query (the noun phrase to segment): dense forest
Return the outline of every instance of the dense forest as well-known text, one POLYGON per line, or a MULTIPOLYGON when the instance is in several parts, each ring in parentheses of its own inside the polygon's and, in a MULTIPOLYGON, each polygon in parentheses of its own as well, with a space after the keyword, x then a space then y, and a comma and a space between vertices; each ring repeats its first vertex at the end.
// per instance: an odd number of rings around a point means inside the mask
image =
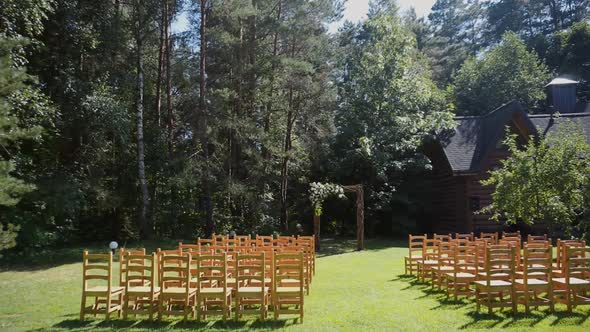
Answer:
MULTIPOLYGON (((346 24, 332 34, 328 26, 342 18, 343 0, 3 0, 0 8, 0 248, 22 249, 108 239, 190 238, 235 230, 240 233, 290 233, 299 222, 310 232, 312 209, 308 196, 309 183, 315 181, 365 185, 365 214, 368 236, 404 232, 401 221, 427 216, 428 206, 421 192, 421 180, 429 170, 429 160, 420 153, 421 143, 454 127, 453 115, 481 115, 515 98, 536 113, 545 108, 544 86, 553 76, 567 74, 581 81, 578 98, 590 100, 590 3, 586 0, 437 0, 427 18, 418 18, 414 11, 401 12, 394 0, 373 0, 366 21, 346 24), (172 26, 182 14, 189 18, 187 30, 176 34, 172 26)), ((322 232, 342 234, 354 233, 352 202, 328 200, 322 232)))

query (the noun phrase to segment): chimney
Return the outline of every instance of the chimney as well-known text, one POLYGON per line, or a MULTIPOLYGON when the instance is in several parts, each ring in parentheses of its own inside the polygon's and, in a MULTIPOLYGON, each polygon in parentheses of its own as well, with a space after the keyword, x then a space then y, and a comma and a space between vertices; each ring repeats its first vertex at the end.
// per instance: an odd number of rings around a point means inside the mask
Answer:
POLYGON ((576 108, 576 90, 578 82, 570 79, 557 77, 545 86, 547 89, 548 105, 552 108, 552 112, 567 113, 574 113, 576 108))

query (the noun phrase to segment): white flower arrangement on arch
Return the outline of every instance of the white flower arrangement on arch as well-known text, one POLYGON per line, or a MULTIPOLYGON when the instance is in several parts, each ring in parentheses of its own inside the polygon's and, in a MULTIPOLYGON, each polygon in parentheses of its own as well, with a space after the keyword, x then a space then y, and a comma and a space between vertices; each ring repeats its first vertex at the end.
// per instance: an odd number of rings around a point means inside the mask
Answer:
POLYGON ((345 198, 344 191, 343 187, 339 185, 331 183, 312 182, 310 185, 310 193, 309 197, 312 204, 314 208, 314 212, 316 216, 322 216, 322 205, 326 198, 333 195, 337 196, 340 198, 345 198))

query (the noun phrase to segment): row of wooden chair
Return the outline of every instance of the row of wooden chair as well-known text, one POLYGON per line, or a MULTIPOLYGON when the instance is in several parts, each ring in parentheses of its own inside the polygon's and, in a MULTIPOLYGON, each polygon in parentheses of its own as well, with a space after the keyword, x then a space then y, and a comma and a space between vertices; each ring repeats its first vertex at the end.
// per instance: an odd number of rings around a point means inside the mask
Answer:
POLYGON ((201 239, 195 244, 179 244, 178 249, 168 250, 158 249, 157 253, 147 254, 145 249, 130 250, 122 249, 119 256, 120 271, 118 287, 112 282, 113 254, 90 254, 85 250, 83 257, 83 287, 80 319, 84 320, 86 314, 104 314, 107 321, 114 312, 126 318, 130 315, 147 314, 150 320, 157 314, 160 320, 163 316, 179 315, 187 319, 191 315, 200 319, 213 314, 220 314, 225 321, 235 310, 235 320, 245 314, 258 313, 261 319, 267 318, 269 309, 273 311, 276 320, 281 314, 299 314, 299 320, 303 320, 304 293, 308 293, 315 267, 314 242, 312 237, 300 237, 269 245, 256 241, 247 246, 232 245, 217 239, 201 239), (87 307, 87 298, 94 298, 94 303, 87 307))
POLYGON ((590 304, 590 247, 586 247, 584 240, 557 240, 557 260, 553 261, 553 248, 546 236, 528 239, 521 247, 520 237, 504 236, 496 244, 494 240, 489 241, 482 237, 471 240, 458 236, 447 238, 429 239, 426 235, 410 236, 409 254, 406 258, 406 274, 416 275, 421 282, 430 281, 433 289, 437 284, 439 290, 445 288, 448 299, 452 295, 455 301, 460 296, 475 296, 478 312, 481 305, 487 306, 490 313, 494 307, 511 307, 515 313, 519 303, 523 304, 528 313, 531 306, 548 305, 553 312, 555 303, 565 303, 569 312, 575 305, 590 304))

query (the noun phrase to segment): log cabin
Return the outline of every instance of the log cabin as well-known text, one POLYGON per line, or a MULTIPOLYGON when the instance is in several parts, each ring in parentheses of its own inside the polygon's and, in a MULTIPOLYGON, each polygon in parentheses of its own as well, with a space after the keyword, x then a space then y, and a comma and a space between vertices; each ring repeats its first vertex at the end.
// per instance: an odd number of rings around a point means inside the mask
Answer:
MULTIPOLYGON (((561 124, 572 121, 582 127, 590 144, 590 105, 576 100, 576 86, 577 82, 562 78, 556 78, 546 86, 549 106, 546 111, 539 114, 532 114, 515 101, 506 104, 483 116, 468 116, 456 117, 457 127, 448 135, 424 146, 424 153, 431 159, 432 170, 430 175, 432 218, 422 227, 426 231, 438 233, 465 232, 493 232, 508 229, 506 225, 489 219, 489 215, 474 213, 490 203, 494 188, 490 186, 483 186, 480 181, 487 178, 490 171, 502 166, 501 161, 510 155, 502 143, 507 129, 518 136, 519 143, 525 144, 529 137, 539 137, 557 129, 561 124)), ((544 232, 544 225, 540 224, 533 229, 528 229, 524 232, 544 232)))

